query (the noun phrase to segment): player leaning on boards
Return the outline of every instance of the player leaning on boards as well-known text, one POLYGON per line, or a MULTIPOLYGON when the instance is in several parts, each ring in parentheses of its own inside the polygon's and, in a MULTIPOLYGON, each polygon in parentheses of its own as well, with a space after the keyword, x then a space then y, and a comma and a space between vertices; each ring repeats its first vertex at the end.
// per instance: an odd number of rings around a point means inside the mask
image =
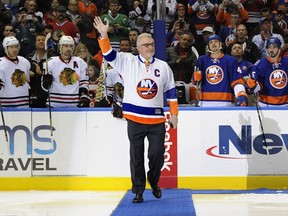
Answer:
POLYGON ((150 34, 144 33, 138 36, 137 42, 138 56, 133 55, 121 52, 117 52, 111 48, 110 41, 107 34, 109 26, 109 21, 104 25, 102 21, 99 17, 95 17, 94 21, 94 25, 101 35, 98 40, 105 59, 120 73, 123 78, 125 85, 123 103, 123 114, 127 121, 128 136, 130 143, 130 167, 132 183, 132 192, 136 195, 132 202, 135 203, 142 203, 146 182, 146 176, 144 164, 144 138, 147 137, 149 142, 148 152, 149 164, 149 170, 147 174, 148 180, 151 186, 153 195, 157 198, 161 198, 162 194, 158 184, 164 161, 165 120, 166 121, 163 111, 163 95, 166 94, 168 103, 170 108, 170 117, 169 121, 176 129, 178 121, 178 106, 173 74, 167 63, 158 59, 153 57, 155 51, 154 40, 150 34))
POLYGON ((202 86, 201 92, 199 96, 200 106, 204 107, 213 106, 234 106, 234 94, 237 99, 237 106, 248 106, 248 99, 247 95, 245 91, 243 75, 241 70, 238 66, 238 61, 234 57, 227 55, 222 52, 221 42, 219 36, 214 34, 207 38, 207 45, 209 54, 200 56, 196 63, 196 67, 198 70, 194 72, 193 77, 193 81, 196 83, 201 82, 202 86))
POLYGON ((0 96, 1 102, 3 107, 29 107, 29 89, 30 87, 28 83, 30 80, 30 68, 31 66, 28 60, 23 57, 18 55, 20 49, 20 45, 18 40, 14 36, 4 37, 3 44, 3 48, 7 56, 0 58, 0 91, 1 89, 0 96))
POLYGON ((51 107, 89 107, 90 99, 88 95, 88 85, 87 66, 86 62, 79 57, 73 56, 74 46, 74 39, 70 36, 62 36, 59 42, 60 50, 60 56, 51 57, 48 61, 43 64, 43 68, 45 72, 43 77, 42 84, 43 88, 50 91, 50 97, 51 103, 51 107), (48 64, 48 67, 45 65, 48 64), (48 68, 48 71, 45 69, 48 68))
POLYGON ((287 85, 288 61, 288 57, 281 57, 281 41, 276 37, 272 37, 267 40, 266 48, 267 50, 267 56, 258 61, 255 65, 252 72, 252 78, 248 78, 247 84, 252 91, 259 94, 259 106, 288 106, 288 90, 287 85))

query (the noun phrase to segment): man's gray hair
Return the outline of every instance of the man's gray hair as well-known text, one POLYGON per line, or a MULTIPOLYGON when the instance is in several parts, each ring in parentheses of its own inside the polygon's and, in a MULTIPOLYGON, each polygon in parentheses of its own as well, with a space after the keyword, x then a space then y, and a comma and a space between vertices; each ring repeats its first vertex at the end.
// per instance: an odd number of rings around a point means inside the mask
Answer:
POLYGON ((136 44, 138 48, 139 47, 141 42, 143 38, 152 38, 153 39, 152 35, 149 33, 144 33, 140 34, 137 38, 136 44))

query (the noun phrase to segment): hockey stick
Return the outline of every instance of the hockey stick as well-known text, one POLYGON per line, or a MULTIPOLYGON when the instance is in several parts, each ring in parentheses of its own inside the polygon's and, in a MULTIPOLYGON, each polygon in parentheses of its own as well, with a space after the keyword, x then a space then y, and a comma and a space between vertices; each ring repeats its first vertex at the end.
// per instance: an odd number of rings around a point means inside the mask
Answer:
POLYGON ((11 153, 9 147, 8 137, 6 127, 4 116, 2 105, 1 99, 0 101, 0 108, 2 121, 4 130, 4 132, 7 144, 8 144, 8 150, 11 155, 11 153))
MULTIPOLYGON (((47 89, 48 93, 48 102, 49 118, 50 132, 51 140, 51 144, 53 150, 53 131, 52 118, 51 105, 50 90, 49 88, 47 89)), ((50 39, 51 35, 50 31, 46 36, 45 39, 45 43, 46 59, 46 71, 45 71, 48 75, 48 40, 50 39)))

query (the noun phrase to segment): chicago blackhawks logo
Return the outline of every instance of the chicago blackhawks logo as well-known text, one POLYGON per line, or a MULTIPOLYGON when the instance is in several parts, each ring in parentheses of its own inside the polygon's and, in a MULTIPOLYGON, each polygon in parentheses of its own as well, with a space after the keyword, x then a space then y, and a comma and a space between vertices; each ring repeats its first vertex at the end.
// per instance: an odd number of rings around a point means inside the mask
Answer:
POLYGON ((59 78, 60 82, 65 86, 68 85, 72 85, 76 83, 78 80, 79 82, 79 77, 77 73, 73 70, 70 68, 64 68, 64 70, 60 73, 59 78))
POLYGON ((209 67, 208 67, 206 71, 206 79, 210 84, 214 85, 219 83, 223 80, 224 76, 223 70, 218 66, 217 65, 213 65, 209 67))
POLYGON ((140 97, 146 99, 151 99, 155 97, 158 91, 158 87, 155 81, 154 81, 150 79, 144 79, 140 81, 137 86, 137 92, 140 97))
POLYGON ((285 71, 281 70, 274 70, 270 75, 269 79, 272 86, 277 89, 284 89, 282 88, 286 87, 287 83, 287 75, 285 71))
POLYGON ((16 86, 16 87, 23 86, 27 81, 26 74, 22 71, 20 69, 16 69, 14 73, 12 74, 11 78, 12 84, 16 86))

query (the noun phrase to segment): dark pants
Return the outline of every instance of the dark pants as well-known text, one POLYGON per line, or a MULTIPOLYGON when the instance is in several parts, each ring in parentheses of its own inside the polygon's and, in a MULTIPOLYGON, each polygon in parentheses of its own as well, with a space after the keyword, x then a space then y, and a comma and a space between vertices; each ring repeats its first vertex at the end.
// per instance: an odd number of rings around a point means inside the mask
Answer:
POLYGON ((141 194, 144 192, 146 183, 146 177, 144 164, 144 141, 145 137, 147 137, 149 144, 148 148, 149 170, 147 174, 148 180, 152 187, 157 185, 160 177, 161 172, 164 162, 164 155, 165 149, 164 145, 165 139, 165 123, 155 124, 142 124, 138 123, 128 120, 127 123, 128 135, 130 143, 130 166, 132 185, 132 192, 136 194, 141 194))

